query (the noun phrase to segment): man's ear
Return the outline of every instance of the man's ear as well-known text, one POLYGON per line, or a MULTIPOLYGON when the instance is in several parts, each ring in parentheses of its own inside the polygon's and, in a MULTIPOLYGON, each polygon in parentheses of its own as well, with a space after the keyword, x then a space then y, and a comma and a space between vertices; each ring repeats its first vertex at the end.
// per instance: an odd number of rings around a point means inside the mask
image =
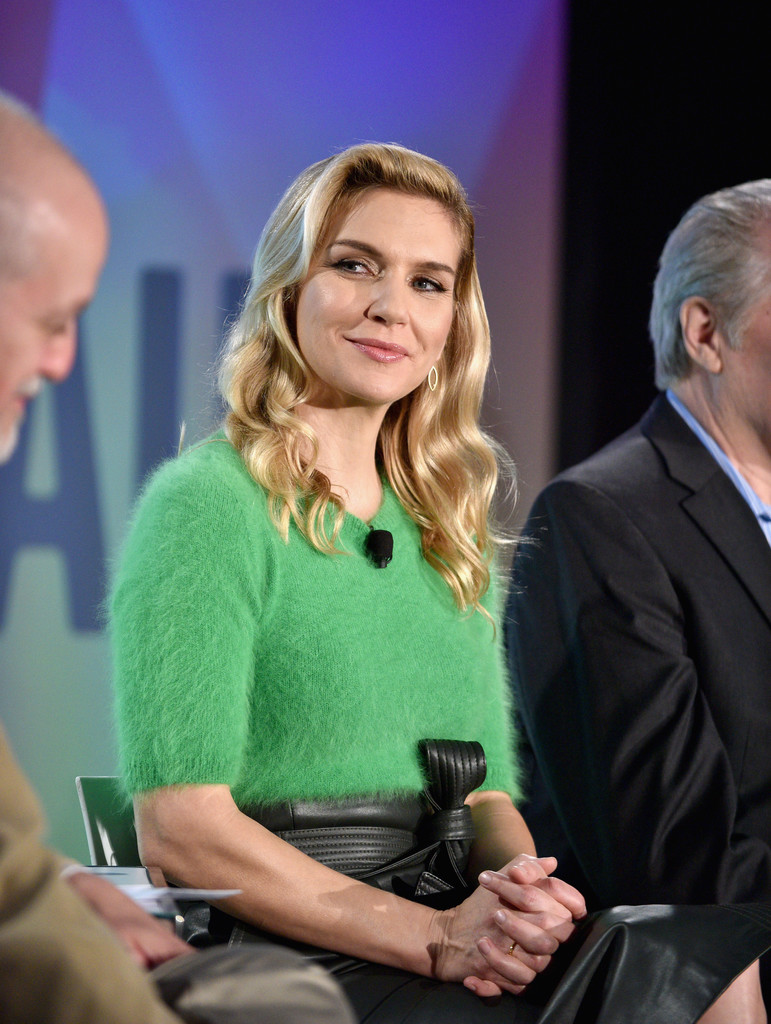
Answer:
POLYGON ((710 373, 719 374, 723 369, 723 350, 727 343, 721 329, 714 311, 709 302, 698 296, 692 296, 685 300, 680 307, 680 324, 685 347, 692 361, 710 373))

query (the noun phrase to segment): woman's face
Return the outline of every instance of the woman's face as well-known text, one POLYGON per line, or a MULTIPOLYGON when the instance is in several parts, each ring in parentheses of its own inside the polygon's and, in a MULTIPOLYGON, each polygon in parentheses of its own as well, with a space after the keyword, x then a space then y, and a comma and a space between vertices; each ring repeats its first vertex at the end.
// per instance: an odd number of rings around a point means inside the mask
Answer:
POLYGON ((454 286, 461 250, 458 232, 448 212, 436 201, 384 189, 370 191, 335 223, 314 259, 297 301, 296 326, 299 348, 316 380, 311 403, 331 407, 366 405, 386 408, 421 384, 442 353, 452 323, 454 308, 454 286))

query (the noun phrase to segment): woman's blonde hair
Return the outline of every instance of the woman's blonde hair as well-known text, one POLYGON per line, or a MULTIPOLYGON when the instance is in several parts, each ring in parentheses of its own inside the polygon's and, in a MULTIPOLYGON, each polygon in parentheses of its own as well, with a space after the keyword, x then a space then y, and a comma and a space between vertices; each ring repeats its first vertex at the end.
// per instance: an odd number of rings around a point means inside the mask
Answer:
POLYGON ((318 550, 333 553, 344 514, 342 503, 332 492, 329 479, 316 468, 318 445, 314 432, 294 411, 310 396, 311 374, 294 339, 295 303, 313 258, 335 223, 368 191, 380 187, 436 201, 446 209, 456 225, 462 248, 455 286, 453 320, 446 345, 437 366, 439 386, 432 392, 427 382, 389 407, 378 440, 378 460, 399 500, 421 530, 424 557, 444 577, 460 609, 477 608, 488 586, 492 538, 487 520, 497 479, 496 447, 477 425, 490 353, 489 328, 478 279, 474 247, 474 219, 462 187, 452 172, 431 158, 393 144, 361 144, 309 167, 290 186, 266 225, 255 254, 250 285, 240 314, 229 331, 220 369, 220 387, 230 409, 226 419, 226 435, 240 453, 251 475, 268 492, 271 517, 286 540, 291 519, 318 550))

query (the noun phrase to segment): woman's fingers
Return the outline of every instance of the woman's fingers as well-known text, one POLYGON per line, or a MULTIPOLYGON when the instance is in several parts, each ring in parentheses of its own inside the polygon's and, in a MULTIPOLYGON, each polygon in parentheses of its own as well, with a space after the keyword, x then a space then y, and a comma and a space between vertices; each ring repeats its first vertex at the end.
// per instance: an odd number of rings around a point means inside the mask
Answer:
POLYGON ((520 854, 501 868, 501 874, 508 874, 514 871, 517 875, 517 880, 523 883, 533 883, 550 875, 557 868, 557 860, 553 857, 537 857, 526 854, 520 854))
POLYGON ((477 948, 489 965, 501 979, 495 978, 496 982, 511 990, 511 986, 520 986, 525 987, 533 981, 538 972, 530 963, 525 962, 529 955, 522 952, 521 948, 515 945, 512 953, 502 949, 487 936, 483 936, 477 943, 477 948))
POLYGON ((501 872, 485 871, 479 875, 480 885, 513 907, 527 913, 552 913, 558 916, 565 916, 568 910, 552 896, 536 884, 522 884, 512 881, 509 876, 501 872))
POLYGON ((567 923, 561 920, 544 918, 536 924, 535 920, 520 917, 514 912, 499 909, 492 917, 502 934, 500 944, 516 945, 522 953, 536 958, 534 970, 542 970, 549 958, 558 950, 561 939, 552 931, 567 923))
POLYGON ((559 943, 554 937, 530 922, 518 918, 513 914, 502 911, 493 915, 500 930, 494 939, 484 935, 477 943, 477 949, 484 958, 491 974, 469 976, 464 981, 465 985, 481 997, 498 996, 502 989, 519 995, 548 964, 559 943))
POLYGON ((571 885, 552 875, 557 866, 557 860, 553 857, 534 857, 527 854, 520 854, 496 873, 507 876, 512 882, 522 885, 534 885, 546 892, 569 911, 574 918, 579 919, 586 915, 585 901, 581 893, 571 885))
POLYGON ((586 916, 587 910, 585 900, 581 893, 572 886, 560 879, 551 876, 534 883, 538 888, 547 893, 570 912, 574 919, 580 919, 586 916))
MULTIPOLYGON (((503 989, 494 982, 488 979, 482 979, 475 976, 469 976, 463 980, 463 985, 469 989, 481 998, 499 997, 502 993, 503 989)), ((516 986, 506 991, 511 991, 515 994, 519 994, 524 990, 524 986, 516 986)))
POLYGON ((578 892, 565 883, 554 884, 560 881, 544 878, 534 883, 520 884, 501 872, 484 871, 479 875, 479 884, 516 909, 528 914, 549 913, 559 918, 584 916, 586 912, 584 900, 578 892))
POLYGON ((489 936, 483 936, 477 943, 477 948, 484 958, 492 976, 468 978, 463 982, 480 996, 488 996, 498 994, 493 990, 496 985, 517 995, 532 982, 536 975, 546 968, 559 944, 555 938, 532 923, 521 919, 510 913, 501 910, 493 916, 500 931, 496 933, 495 940, 489 936))

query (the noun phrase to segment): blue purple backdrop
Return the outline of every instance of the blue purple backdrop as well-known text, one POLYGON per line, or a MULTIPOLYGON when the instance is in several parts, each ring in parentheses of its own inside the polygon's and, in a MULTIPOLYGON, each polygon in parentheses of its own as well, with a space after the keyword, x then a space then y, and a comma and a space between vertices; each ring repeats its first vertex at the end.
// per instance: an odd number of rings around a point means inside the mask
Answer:
POLYGON ((149 467, 174 450, 182 419, 191 439, 207 433, 219 415, 209 373, 226 314, 235 305, 260 227, 287 184, 304 166, 354 142, 373 139, 400 142, 447 162, 464 181, 477 208, 481 275, 493 330, 495 363, 485 413, 487 423, 512 452, 520 468, 522 509, 551 472, 564 0, 410 0, 376 0, 354 5, 335 0, 9 0, 0 11, 0 85, 30 102, 86 164, 104 194, 112 221, 112 248, 97 298, 82 321, 80 355, 71 380, 36 401, 14 460, 0 471, 0 712, 22 763, 44 800, 54 844, 76 857, 87 855, 72 781, 76 774, 114 773, 109 652, 100 617, 106 567, 120 544, 137 487, 149 467))

